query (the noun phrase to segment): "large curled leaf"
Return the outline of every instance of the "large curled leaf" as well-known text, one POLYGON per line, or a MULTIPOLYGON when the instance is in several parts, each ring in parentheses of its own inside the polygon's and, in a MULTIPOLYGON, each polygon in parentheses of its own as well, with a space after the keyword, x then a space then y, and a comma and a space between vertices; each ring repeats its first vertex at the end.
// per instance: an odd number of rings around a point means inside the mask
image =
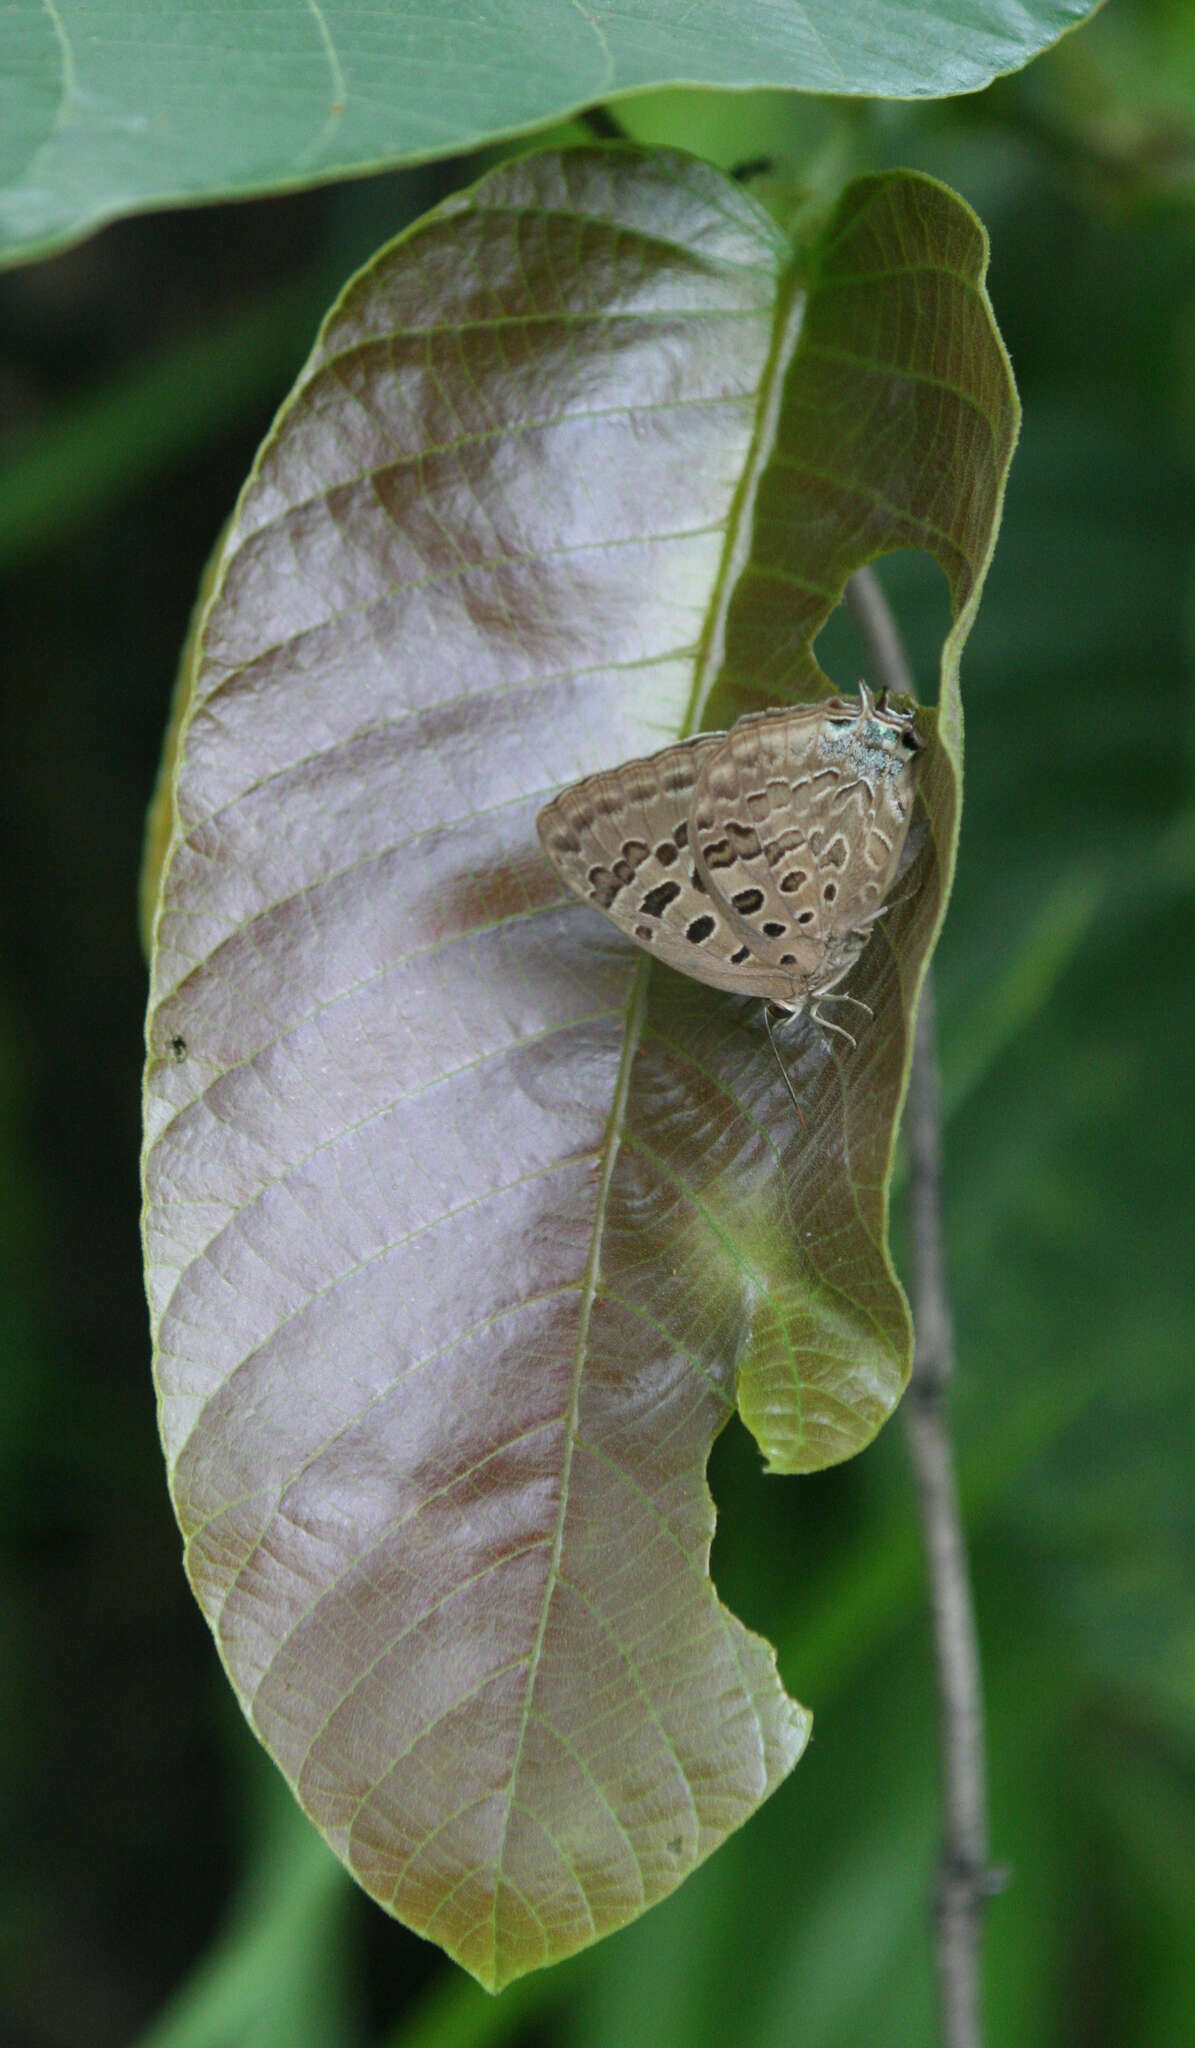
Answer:
POLYGON ((764 0, 683 0, 628 0, 616 10, 578 7, 565 0, 508 0, 494 9, 445 0, 424 7, 345 0, 327 7, 263 0, 197 7, 188 0, 63 0, 52 10, 37 0, 7 0, 0 12, 0 261, 40 251, 127 211, 171 202, 265 191, 467 151, 625 93, 671 82, 917 98, 970 91, 1025 64, 1091 11, 1093 0, 812 0, 788 10, 764 0))
POLYGON ((175 828, 159 890, 148 1029, 146 1232, 163 1435, 192 1580, 249 1717, 315 1821, 373 1895, 492 1986, 580 1947, 664 1895, 767 1795, 800 1754, 808 1719, 781 1689, 771 1650, 721 1607, 707 1574, 713 1516, 704 1467, 736 1394, 773 1467, 804 1470, 859 1449, 894 1405, 908 1367, 908 1316, 884 1250, 885 1190, 917 986, 949 883, 957 815, 957 659, 992 545, 1016 406, 983 289, 983 231, 946 189, 906 174, 861 181, 799 262, 751 198, 694 159, 587 149, 506 166, 385 252, 344 294, 255 469, 225 543, 199 646, 174 783, 175 828), (956 614, 913 832, 917 855, 852 985, 876 1010, 853 1054, 802 1025, 787 1046, 809 1129, 800 1130, 752 1009, 652 967, 589 909, 565 902, 535 840, 535 811, 561 782, 758 705, 827 689, 810 644, 856 564, 908 544, 930 548, 949 575, 956 614))

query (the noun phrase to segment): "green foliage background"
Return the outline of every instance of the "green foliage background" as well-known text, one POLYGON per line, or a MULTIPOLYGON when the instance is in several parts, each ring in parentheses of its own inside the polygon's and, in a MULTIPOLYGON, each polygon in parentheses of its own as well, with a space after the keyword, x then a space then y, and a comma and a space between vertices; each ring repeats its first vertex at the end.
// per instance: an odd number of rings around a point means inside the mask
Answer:
MULTIPOLYGON (((242 208, 129 222, 0 289, 0 526, 5 973, 0 1004, 0 1339, 3 1349, 0 1755, 6 1859, 0 1886, 0 2033, 15 2044, 282 2044, 294 2048, 492 2043, 699 2048, 728 2034, 765 2048, 885 2048, 932 2039, 932 1972, 926 1910, 936 1831, 934 1697, 914 1513, 898 1422, 862 1460, 809 1481, 765 1481, 743 1432, 729 1430, 715 1453, 717 1583, 731 1607, 778 1642, 784 1677, 818 1715, 811 1751, 772 1803, 668 1903, 598 1949, 493 2001, 362 1900, 302 1821, 238 1719, 180 1571, 153 1420, 135 1233, 141 982, 133 906, 143 812, 198 569, 332 290, 377 243, 475 172, 475 161, 242 208)), ((954 1400, 989 1691, 993 1850, 1014 1875, 991 1915, 987 1960, 989 2040, 1141 2048, 1195 2038, 1195 1512, 1190 1484, 1195 822, 1191 696, 1195 618, 1195 30, 1165 5, 1113 5, 1024 75, 939 107, 661 95, 619 109, 636 135, 690 145, 727 163, 763 153, 823 180, 894 162, 942 176, 976 206, 993 239, 990 287, 1026 407, 1001 541, 963 669, 968 777, 960 870, 937 968, 948 1127, 947 1218, 960 1361, 954 1400)), ((902 557, 887 574, 922 679, 932 680, 946 603, 936 570, 902 557)), ((835 674, 858 661, 841 619, 819 649, 835 674)))

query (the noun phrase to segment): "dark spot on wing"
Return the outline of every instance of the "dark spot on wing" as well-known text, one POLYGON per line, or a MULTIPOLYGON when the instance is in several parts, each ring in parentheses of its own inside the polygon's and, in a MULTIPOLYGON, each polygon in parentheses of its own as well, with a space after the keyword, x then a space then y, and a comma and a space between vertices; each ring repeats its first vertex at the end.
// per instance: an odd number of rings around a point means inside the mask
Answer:
POLYGON ((713 916, 706 914, 694 920, 687 926, 685 936, 690 943, 700 944, 707 940, 714 931, 716 922, 713 916))
POLYGON ((607 869, 597 866, 588 871, 587 880, 591 896, 595 904, 602 909, 609 909, 620 893, 621 885, 607 869))
POLYGON ((680 882, 669 879, 660 883, 645 893, 639 906, 643 913, 654 918, 661 918, 668 907, 682 894, 680 882))
POLYGON ((663 840, 655 847, 655 857, 659 865, 666 867, 673 865, 678 857, 678 849, 676 844, 669 840, 663 840))
POLYGON ((764 933, 768 938, 775 939, 782 937, 787 929, 786 924, 773 920, 766 920, 762 928, 764 933))
POLYGON ((730 964, 737 965, 745 963, 751 956, 751 948, 744 944, 730 956, 730 964))
POLYGON ((750 915, 762 908, 764 901, 763 892, 757 888, 749 888, 740 891, 733 896, 732 901, 736 910, 745 915, 750 915))
POLYGON ((736 821, 728 821, 726 829, 727 835, 739 858, 748 861, 759 857, 761 850, 761 843, 755 830, 736 821))

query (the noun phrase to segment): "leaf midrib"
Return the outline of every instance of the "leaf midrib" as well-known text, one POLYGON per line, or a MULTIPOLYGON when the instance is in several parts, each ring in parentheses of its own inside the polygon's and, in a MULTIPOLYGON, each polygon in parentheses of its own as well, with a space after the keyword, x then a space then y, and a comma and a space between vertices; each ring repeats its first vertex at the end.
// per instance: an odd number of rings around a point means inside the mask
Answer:
MULTIPOLYGON (((623 1048, 602 1155, 601 1173, 595 1192, 594 1226, 579 1307, 572 1387, 567 1412, 558 1508, 535 1639, 528 1661, 527 1681, 515 1752, 510 1767, 502 1831, 495 1851, 491 1917, 492 1955, 499 1955, 498 1909, 506 1843, 514 1810, 525 1735, 530 1722, 537 1675, 559 1572, 568 1509, 570 1476, 576 1441, 576 1422, 593 1309, 600 1282, 600 1262, 612 1180, 622 1143, 635 1060, 645 1024, 651 965, 646 959, 637 964, 627 1009, 623 1048)), ((727 519, 727 538, 695 660, 693 688, 679 738, 695 734, 724 663, 726 623, 734 591, 750 557, 755 502, 759 484, 776 445, 785 380, 803 322, 806 299, 793 266, 778 276, 773 340, 757 392, 755 429, 727 519)))

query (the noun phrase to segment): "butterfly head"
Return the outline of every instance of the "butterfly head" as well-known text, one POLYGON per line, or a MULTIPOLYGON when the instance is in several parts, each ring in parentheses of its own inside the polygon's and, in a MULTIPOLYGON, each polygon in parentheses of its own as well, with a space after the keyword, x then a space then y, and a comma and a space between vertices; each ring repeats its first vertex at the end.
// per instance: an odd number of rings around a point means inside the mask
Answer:
POLYGON ((825 707, 825 727, 821 744, 822 758, 839 761, 870 780, 877 774, 891 777, 901 774, 925 743, 916 725, 916 706, 902 708, 889 702, 886 690, 874 699, 865 682, 859 681, 859 699, 834 698, 825 707))

